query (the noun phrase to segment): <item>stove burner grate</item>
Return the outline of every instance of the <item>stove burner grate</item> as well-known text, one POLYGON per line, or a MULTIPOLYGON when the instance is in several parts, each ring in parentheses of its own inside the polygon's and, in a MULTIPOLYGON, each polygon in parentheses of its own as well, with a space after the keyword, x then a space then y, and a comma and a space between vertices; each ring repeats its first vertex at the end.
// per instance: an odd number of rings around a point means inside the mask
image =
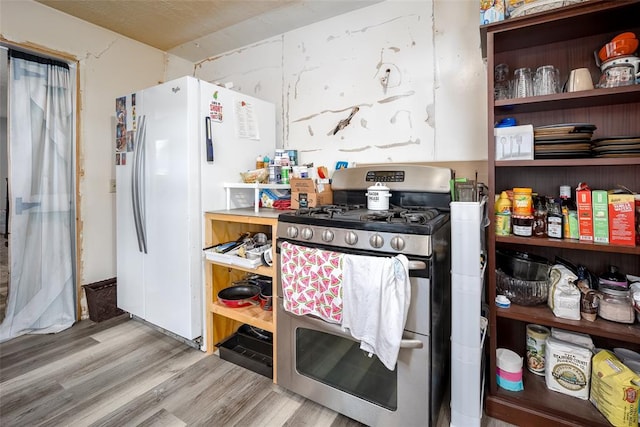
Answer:
POLYGON ((300 208, 296 210, 295 215, 298 216, 303 216, 319 218, 334 218, 332 217, 345 214, 349 211, 354 210, 361 209, 364 207, 361 205, 324 205, 319 207, 309 208, 300 208))
POLYGON ((409 209, 398 209, 383 211, 371 212, 361 215, 360 220, 366 222, 384 221, 389 223, 394 222, 413 224, 425 224, 439 214, 438 210, 434 208, 428 208, 426 209, 413 210, 409 209))

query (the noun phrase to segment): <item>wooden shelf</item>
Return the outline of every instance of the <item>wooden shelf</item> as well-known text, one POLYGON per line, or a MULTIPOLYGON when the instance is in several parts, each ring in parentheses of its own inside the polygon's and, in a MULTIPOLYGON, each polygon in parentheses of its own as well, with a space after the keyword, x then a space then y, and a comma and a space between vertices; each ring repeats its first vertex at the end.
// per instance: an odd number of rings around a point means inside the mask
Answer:
POLYGON ((496 317, 512 319, 552 327, 560 328, 602 337, 614 339, 619 341, 640 344, 640 324, 626 324, 609 321, 598 317, 593 323, 585 320, 573 320, 565 319, 554 316, 552 311, 545 305, 533 306, 522 306, 513 304, 508 308, 504 309, 500 308, 496 309, 496 317))
MULTIPOLYGON (((272 281, 272 294, 274 308, 277 295, 277 282, 278 274, 275 264, 271 266, 260 265, 256 268, 251 268, 241 265, 226 263, 217 259, 205 259, 206 307, 206 322, 207 352, 212 354, 215 350, 215 345, 221 342, 236 331, 241 324, 247 324, 271 332, 273 336, 273 348, 276 348, 277 338, 276 334, 277 316, 275 311, 265 311, 259 305, 236 308, 228 307, 217 301, 218 292, 232 285, 234 281, 244 279, 246 273, 270 277, 272 281)), ((274 242, 277 230, 277 218, 281 211, 270 209, 262 209, 258 212, 250 208, 246 208, 205 213, 205 244, 209 247, 226 242, 234 241, 245 232, 258 233, 266 233, 274 242)), ((273 382, 277 383, 277 359, 274 351, 273 358, 273 382)), ((275 245, 272 245, 272 260, 276 259, 275 245)))
POLYGON ((596 89, 584 91, 567 93, 567 92, 555 94, 525 98, 508 99, 495 101, 495 107, 498 115, 504 114, 509 115, 517 113, 525 113, 575 108, 580 108, 602 106, 613 104, 624 104, 633 102, 637 102, 640 95, 640 85, 624 86, 624 87, 596 89))
MULTIPOLYGON (((534 127, 563 123, 591 123, 597 126, 592 139, 640 135, 640 85, 573 92, 506 100, 493 100, 493 72, 489 71, 487 104, 488 182, 490 200, 506 188, 531 187, 537 194, 557 197, 560 185, 577 186, 579 182, 585 182, 593 189, 609 190, 624 185, 640 192, 640 157, 544 159, 508 161, 496 161, 494 155, 496 148, 493 125, 502 119, 511 116, 519 125, 530 124, 534 127)), ((561 81, 566 81, 572 69, 587 68, 595 84, 601 76, 600 64, 594 62, 594 52, 620 32, 631 31, 640 34, 640 0, 613 1, 591 0, 577 4, 481 27, 482 41, 490 71, 498 64, 506 63, 512 72, 518 68, 527 67, 533 69, 550 63, 559 69, 561 81)), ((606 419, 590 402, 548 390, 543 378, 525 371, 524 391, 515 393, 498 388, 496 378, 496 347, 507 347, 523 356, 526 351, 526 325, 530 323, 589 334, 598 348, 626 347, 636 350, 640 348, 640 324, 622 324, 598 318, 593 322, 557 318, 546 305, 528 307, 512 304, 509 309, 489 308, 489 390, 486 400, 486 414, 521 426, 555 425, 590 426, 610 425, 606 419)), ((552 261, 558 256, 576 265, 583 265, 593 273, 599 274, 614 264, 627 274, 640 275, 640 247, 609 245, 573 240, 511 236, 495 236, 495 228, 490 226, 487 238, 487 299, 491 302, 496 295, 496 249, 508 249, 529 252, 552 261)))
POLYGON ((524 391, 513 392, 498 388, 495 393, 486 396, 486 411, 508 422, 518 425, 556 426, 560 425, 585 427, 586 426, 610 426, 609 422, 594 406, 589 400, 583 400, 547 389, 544 377, 533 374, 524 367, 523 374, 524 391))
POLYGON ((500 161, 495 162, 495 168, 518 167, 542 167, 546 166, 553 167, 582 167, 589 166, 593 167, 602 166, 607 166, 640 165, 640 157, 621 157, 617 158, 587 158, 565 159, 526 160, 500 161))
POLYGON ((214 313, 239 322, 250 324, 258 328, 266 330, 273 333, 275 332, 275 327, 273 321, 273 312, 263 310, 259 305, 236 308, 228 307, 216 301, 210 305, 210 310, 214 313))
POLYGON ((640 246, 626 246, 601 244, 576 240, 546 238, 522 237, 510 235, 511 236, 496 236, 495 241, 501 243, 507 243, 522 246, 534 246, 570 249, 585 251, 593 251, 603 253, 611 253, 640 255, 640 246))

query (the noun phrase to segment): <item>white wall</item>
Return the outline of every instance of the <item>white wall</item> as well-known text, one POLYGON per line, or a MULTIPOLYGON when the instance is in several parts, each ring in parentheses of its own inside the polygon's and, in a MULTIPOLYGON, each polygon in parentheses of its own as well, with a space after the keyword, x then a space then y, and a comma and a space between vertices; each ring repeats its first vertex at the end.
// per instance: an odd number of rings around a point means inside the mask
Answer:
MULTIPOLYGON (((164 79, 167 55, 160 51, 54 10, 30 0, 0 2, 0 26, 1 36, 12 43, 34 45, 75 57, 79 62, 81 95, 80 100, 80 122, 79 141, 81 152, 80 184, 82 225, 82 271, 81 284, 90 283, 115 276, 115 194, 110 193, 110 180, 114 177, 115 97, 154 84, 164 79)), ((180 60, 174 59, 174 63, 179 64, 180 60)))
POLYGON ((301 161, 323 164, 332 169, 338 160, 363 163, 376 162, 411 162, 486 159, 486 71, 481 56, 478 23, 478 4, 476 0, 450 1, 388 1, 304 27, 265 41, 213 57, 199 64, 194 71, 196 76, 208 81, 233 82, 236 89, 276 103, 279 123, 278 146, 299 150, 301 161), (354 106, 360 108, 348 126, 333 136, 332 131, 340 120, 347 118, 354 106), (391 71, 386 91, 381 81, 387 68, 391 71))
POLYGON ((301 161, 323 164, 332 169, 338 160, 357 162, 468 160, 486 160, 486 73, 480 54, 477 0, 435 1, 388 1, 308 26, 214 57, 195 65, 51 9, 31 0, 1 1, 0 5, 0 36, 12 42, 33 44, 74 56, 79 60, 81 96, 80 124, 82 216, 83 225, 82 246, 83 275, 80 283, 89 283, 115 276, 115 198, 108 183, 114 176, 114 98, 123 94, 187 74, 213 82, 232 83, 237 90, 276 103, 278 146, 299 149, 301 161), (334 136, 329 133, 340 120, 347 117, 353 106, 361 107, 351 124, 334 136), (392 69, 386 94, 380 80, 385 69, 392 69))

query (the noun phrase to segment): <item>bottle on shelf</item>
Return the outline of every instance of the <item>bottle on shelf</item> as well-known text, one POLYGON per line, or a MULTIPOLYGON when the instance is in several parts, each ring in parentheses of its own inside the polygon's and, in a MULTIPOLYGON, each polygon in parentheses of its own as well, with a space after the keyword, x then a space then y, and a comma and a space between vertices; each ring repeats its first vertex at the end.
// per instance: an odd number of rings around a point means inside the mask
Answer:
POLYGON ((549 197, 547 201, 547 233, 548 237, 562 239, 563 235, 562 210, 560 201, 553 198, 549 197))
POLYGON ((533 232, 533 236, 538 237, 547 237, 547 204, 545 196, 537 196, 534 201, 534 217, 533 232))
POLYGON ((506 236, 510 235, 511 231, 511 211, 512 203, 506 191, 502 191, 500 196, 496 202, 494 207, 495 213, 496 228, 495 229, 496 235, 502 236, 506 236))
POLYGON ((563 233, 563 238, 568 239, 579 239, 577 209, 576 205, 571 196, 571 187, 568 185, 561 185, 559 194, 561 205, 563 233))

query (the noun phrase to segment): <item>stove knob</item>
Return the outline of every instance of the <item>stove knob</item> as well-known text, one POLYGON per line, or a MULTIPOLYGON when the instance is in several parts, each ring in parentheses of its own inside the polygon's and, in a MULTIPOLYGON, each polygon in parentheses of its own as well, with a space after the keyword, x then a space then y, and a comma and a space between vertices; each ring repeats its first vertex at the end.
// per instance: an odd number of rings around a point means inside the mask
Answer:
POLYGON ((297 227, 293 226, 288 226, 287 229, 287 236, 290 238, 296 238, 298 234, 298 230, 297 227))
POLYGON ((326 242, 331 242, 334 238, 334 233, 330 230, 327 229, 322 232, 322 240, 326 242))
POLYGON ((374 235, 370 237, 369 241, 370 245, 374 248, 380 248, 384 245, 384 241, 383 237, 378 234, 374 234, 374 235))
POLYGON ((301 233, 301 237, 306 240, 308 240, 312 239, 313 235, 313 231, 311 228, 307 227, 306 227, 302 229, 301 233))
POLYGON ((345 242, 348 244, 353 246, 354 245, 358 242, 358 237, 356 233, 352 231, 349 231, 345 236, 345 242))
POLYGON ((397 251, 402 251, 405 247, 405 242, 403 238, 399 236, 396 236, 391 239, 390 244, 393 249, 397 251))

